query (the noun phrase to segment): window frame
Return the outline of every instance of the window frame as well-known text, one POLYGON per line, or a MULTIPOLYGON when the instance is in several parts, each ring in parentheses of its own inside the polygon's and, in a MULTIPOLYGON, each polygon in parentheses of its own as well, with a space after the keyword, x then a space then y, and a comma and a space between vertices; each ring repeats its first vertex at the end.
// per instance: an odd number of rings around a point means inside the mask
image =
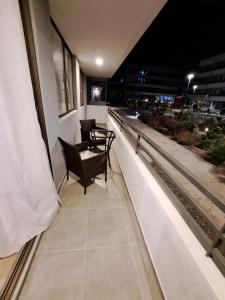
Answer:
POLYGON ((74 62, 73 58, 74 56, 71 51, 64 39, 58 28, 52 18, 50 18, 53 29, 59 37, 61 41, 63 53, 63 79, 65 98, 66 110, 67 111, 61 114, 60 113, 58 114, 59 118, 60 118, 68 114, 73 111, 77 110, 77 102, 75 98, 75 91, 77 87, 76 86, 74 70, 74 62), (72 79, 71 77, 72 83, 72 98, 73 108, 71 109, 69 109, 69 102, 67 90, 66 85, 66 51, 67 51, 71 60, 71 71, 72 79))

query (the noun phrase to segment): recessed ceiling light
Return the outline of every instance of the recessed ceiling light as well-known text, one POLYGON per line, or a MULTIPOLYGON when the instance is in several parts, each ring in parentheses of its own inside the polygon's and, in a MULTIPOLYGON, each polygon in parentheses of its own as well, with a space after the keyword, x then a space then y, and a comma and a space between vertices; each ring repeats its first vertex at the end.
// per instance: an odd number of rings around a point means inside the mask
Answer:
POLYGON ((95 61, 95 63, 99 66, 103 65, 103 60, 101 58, 97 58, 95 61))

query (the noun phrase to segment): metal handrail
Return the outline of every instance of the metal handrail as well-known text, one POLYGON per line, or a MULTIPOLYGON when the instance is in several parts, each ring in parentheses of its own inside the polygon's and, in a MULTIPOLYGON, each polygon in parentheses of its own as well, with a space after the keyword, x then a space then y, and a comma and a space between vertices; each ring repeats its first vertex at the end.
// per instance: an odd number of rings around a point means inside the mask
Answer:
MULTIPOLYGON (((199 190, 220 209, 225 213, 225 205, 217 197, 214 193, 203 185, 203 184, 195 175, 182 165, 175 159, 168 154, 159 146, 148 137, 142 132, 134 126, 124 119, 117 113, 113 109, 109 108, 109 113, 116 121, 119 125, 121 131, 124 130, 124 132, 132 136, 134 135, 127 129, 130 128, 137 134, 136 141, 135 151, 137 154, 141 154, 140 149, 146 153, 150 158, 153 161, 169 176, 172 182, 185 197, 191 202, 193 206, 198 212, 203 219, 206 220, 213 230, 216 236, 213 240, 210 240, 204 231, 200 226, 188 213, 182 206, 182 205, 176 196, 174 195, 173 199, 175 202, 176 207, 180 210, 185 220, 201 243, 206 250, 206 255, 211 257, 219 269, 225 277, 225 258, 218 250, 218 246, 221 241, 225 242, 225 223, 219 230, 204 213, 200 209, 194 202, 192 196, 190 196, 188 192, 184 191, 173 179, 158 160, 141 142, 141 138, 156 151, 179 172, 185 177, 199 190)), ((166 188, 169 192, 168 188, 166 188)))
POLYGON ((124 120, 117 114, 111 109, 109 109, 109 113, 114 116, 121 122, 121 127, 125 124, 127 125, 139 135, 138 139, 142 138, 144 140, 153 148, 164 158, 178 171, 185 177, 198 189, 211 201, 225 213, 225 203, 221 202, 221 200, 215 195, 213 191, 208 188, 206 188, 202 182, 196 177, 194 173, 193 173, 184 166, 174 158, 172 157, 158 145, 154 142, 142 132, 131 124, 124 120))

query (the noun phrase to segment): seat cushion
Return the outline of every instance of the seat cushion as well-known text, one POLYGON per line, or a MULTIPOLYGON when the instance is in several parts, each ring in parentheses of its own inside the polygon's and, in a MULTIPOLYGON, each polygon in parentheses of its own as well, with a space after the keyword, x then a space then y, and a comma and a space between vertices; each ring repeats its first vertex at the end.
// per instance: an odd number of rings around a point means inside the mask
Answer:
POLYGON ((82 160, 90 158, 97 155, 97 153, 94 153, 88 150, 86 150, 81 152, 80 151, 80 155, 82 160))

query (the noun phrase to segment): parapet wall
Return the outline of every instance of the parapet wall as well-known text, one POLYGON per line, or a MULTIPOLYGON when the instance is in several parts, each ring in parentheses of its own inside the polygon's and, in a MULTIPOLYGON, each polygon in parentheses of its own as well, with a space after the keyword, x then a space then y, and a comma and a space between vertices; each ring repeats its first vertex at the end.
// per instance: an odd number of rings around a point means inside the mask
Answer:
POLYGON ((225 291, 225 279, 209 257, 205 257, 205 251, 176 209, 162 188, 141 160, 137 155, 125 136, 113 119, 108 115, 108 128, 115 131, 116 135, 116 139, 113 145, 135 210, 151 257, 163 291, 165 298, 171 300, 192 300, 202 299, 207 300, 220 299, 224 299, 225 291))

